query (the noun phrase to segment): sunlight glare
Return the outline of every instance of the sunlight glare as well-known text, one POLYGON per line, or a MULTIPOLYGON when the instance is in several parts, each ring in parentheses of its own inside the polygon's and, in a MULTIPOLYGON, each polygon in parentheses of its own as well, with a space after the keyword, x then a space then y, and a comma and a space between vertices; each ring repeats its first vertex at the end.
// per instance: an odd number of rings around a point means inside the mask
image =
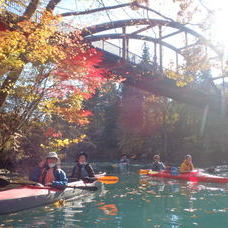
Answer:
POLYGON ((228 7, 227 0, 221 0, 217 1, 209 1, 211 2, 210 9, 211 9, 215 10, 214 21, 211 27, 212 31, 213 39, 218 42, 227 49, 228 47, 228 30, 225 25, 228 19, 228 7))

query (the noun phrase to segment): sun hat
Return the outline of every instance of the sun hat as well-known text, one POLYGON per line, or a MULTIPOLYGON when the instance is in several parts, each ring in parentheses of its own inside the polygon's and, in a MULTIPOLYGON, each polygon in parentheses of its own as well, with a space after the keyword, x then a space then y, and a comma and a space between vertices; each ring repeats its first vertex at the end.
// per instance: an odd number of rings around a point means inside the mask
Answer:
POLYGON ((59 160, 59 158, 56 152, 49 152, 46 157, 47 158, 55 158, 59 160))

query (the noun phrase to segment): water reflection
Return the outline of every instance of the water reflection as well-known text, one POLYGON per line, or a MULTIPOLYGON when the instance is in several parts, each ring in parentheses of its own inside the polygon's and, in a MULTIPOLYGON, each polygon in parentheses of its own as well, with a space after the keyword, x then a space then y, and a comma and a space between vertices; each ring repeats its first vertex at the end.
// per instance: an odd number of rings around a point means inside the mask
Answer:
MULTIPOLYGON (((153 194, 155 198, 163 198, 163 205, 161 202, 158 209, 158 206, 155 211, 159 210, 161 214, 166 214, 166 222, 164 219, 164 223, 171 225, 168 227, 183 227, 183 223, 189 227, 197 226, 201 223, 209 224, 209 226, 201 226, 204 227, 216 227, 207 222, 209 221, 206 214, 213 214, 217 216, 219 212, 220 213, 227 213, 227 208, 222 208, 227 204, 224 204, 223 198, 228 196, 228 189, 226 184, 208 184, 204 185, 197 183, 163 179, 147 177, 143 177, 139 179, 140 188, 144 188, 144 192, 151 194, 153 194)), ((228 227, 228 221, 227 217, 223 216, 224 226, 220 227, 228 227)), ((216 219, 212 222, 216 225, 216 219)), ((154 210, 150 208, 149 210, 154 210)))

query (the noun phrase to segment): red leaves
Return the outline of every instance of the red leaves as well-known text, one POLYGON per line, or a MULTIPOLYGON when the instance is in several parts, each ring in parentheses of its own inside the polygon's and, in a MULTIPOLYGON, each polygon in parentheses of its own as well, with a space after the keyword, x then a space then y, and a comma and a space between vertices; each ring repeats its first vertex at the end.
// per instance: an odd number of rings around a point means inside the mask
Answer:
POLYGON ((57 96, 65 96, 68 92, 82 95, 86 99, 90 98, 93 93, 95 93, 96 89, 100 87, 106 80, 105 74, 106 75, 108 74, 107 70, 98 66, 99 63, 102 62, 102 58, 103 54, 95 49, 94 48, 78 49, 74 47, 74 52, 69 52, 75 54, 68 54, 66 58, 58 65, 56 70, 53 72, 54 76, 54 80, 59 81, 58 86, 55 87, 55 91, 52 91, 52 95, 57 96))
POLYGON ((50 127, 51 128, 48 128, 46 132, 43 134, 47 137, 51 137, 56 138, 62 137, 62 133, 58 131, 59 132, 54 131, 56 130, 54 129, 50 127))

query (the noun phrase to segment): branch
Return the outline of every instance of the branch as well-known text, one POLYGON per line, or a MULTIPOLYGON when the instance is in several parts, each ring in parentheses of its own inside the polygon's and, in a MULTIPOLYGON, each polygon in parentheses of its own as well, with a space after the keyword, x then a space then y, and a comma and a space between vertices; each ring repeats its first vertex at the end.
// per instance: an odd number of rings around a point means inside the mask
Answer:
POLYGON ((167 20, 174 22, 175 21, 171 18, 165 16, 157 11, 150 8, 146 6, 141 5, 137 3, 134 3, 137 7, 147 10, 156 14, 162 17, 167 20))
POLYGON ((47 6, 46 5, 46 10, 49 11, 53 11, 56 6, 61 0, 50 0, 47 6))
POLYGON ((23 69, 23 68, 20 69, 16 71, 12 71, 8 74, 6 78, 2 84, 1 88, 0 89, 0 109, 3 106, 6 100, 8 95, 8 94, 7 90, 8 92, 12 87, 13 89, 13 87, 18 79, 23 69))
POLYGON ((97 12, 107 10, 115 9, 124 7, 132 5, 132 3, 124 3, 126 4, 121 4, 119 5, 106 7, 98 8, 90 10, 83 11, 73 12, 69 12, 60 14, 59 16, 65 17, 68 16, 72 16, 83 15, 97 12))
POLYGON ((21 21, 26 19, 30 19, 36 10, 38 6, 39 2, 39 0, 31 0, 24 13, 22 17, 23 18, 18 19, 21 21))

